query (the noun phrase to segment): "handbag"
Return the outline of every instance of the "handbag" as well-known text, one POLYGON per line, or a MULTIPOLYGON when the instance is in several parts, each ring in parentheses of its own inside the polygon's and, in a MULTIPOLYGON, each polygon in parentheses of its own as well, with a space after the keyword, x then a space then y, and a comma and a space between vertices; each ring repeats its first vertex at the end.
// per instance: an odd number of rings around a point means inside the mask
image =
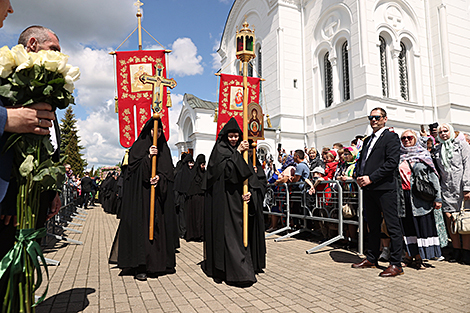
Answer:
POLYGON ((344 204, 342 208, 343 217, 346 218, 351 218, 355 216, 355 211, 350 204, 344 204))
POLYGON ((429 180, 427 175, 426 174, 423 178, 415 173, 413 168, 409 161, 408 162, 409 166, 413 173, 415 180, 414 178, 414 183, 412 186, 412 191, 413 195, 425 201, 429 202, 433 202, 435 199, 437 195, 437 191, 429 180))
POLYGON ((458 212, 452 213, 451 230, 452 234, 454 234, 458 233, 463 235, 468 234, 470 234, 470 209, 462 209, 458 212))

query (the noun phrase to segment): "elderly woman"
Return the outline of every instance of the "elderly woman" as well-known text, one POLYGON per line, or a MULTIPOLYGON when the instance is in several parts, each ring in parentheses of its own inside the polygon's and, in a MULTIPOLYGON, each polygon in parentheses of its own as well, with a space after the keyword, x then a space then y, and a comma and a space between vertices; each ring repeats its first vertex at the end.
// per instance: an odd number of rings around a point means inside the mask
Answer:
MULTIPOLYGON (((470 147, 466 141, 460 140, 456 140, 453 127, 449 124, 443 124, 438 127, 438 139, 440 144, 436 146, 435 156, 440 175, 440 183, 443 203, 442 208, 445 215, 446 223, 449 230, 451 222, 451 213, 459 211, 462 205, 462 201, 470 199, 470 147)), ((453 256, 450 261, 457 261, 470 265, 470 235, 465 235, 453 234, 449 231, 452 240, 453 252, 453 256)))
POLYGON ((403 192, 403 197, 399 204, 400 204, 399 214, 402 220, 405 248, 405 256, 403 260, 406 266, 412 267, 418 269, 424 268, 423 259, 432 259, 441 257, 441 251, 440 246, 433 209, 439 210, 442 205, 441 194, 438 175, 429 151, 419 144, 417 134, 412 130, 405 130, 401 136, 401 145, 399 169, 403 192), (427 179, 432 185, 436 192, 435 198, 432 201, 423 199, 423 196, 412 191, 415 184, 421 179, 427 179))

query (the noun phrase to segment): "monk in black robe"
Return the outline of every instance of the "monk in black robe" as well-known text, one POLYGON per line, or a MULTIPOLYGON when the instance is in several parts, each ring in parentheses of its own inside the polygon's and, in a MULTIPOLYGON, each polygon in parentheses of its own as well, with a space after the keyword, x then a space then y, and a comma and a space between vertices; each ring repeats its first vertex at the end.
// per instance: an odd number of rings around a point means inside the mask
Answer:
POLYGON ((231 118, 220 132, 216 143, 211 154, 203 187, 206 191, 204 219, 205 257, 202 267, 204 272, 218 283, 224 281, 228 284, 244 287, 250 286, 257 281, 256 279, 249 247, 245 248, 243 242, 243 201, 250 201, 250 192, 243 196, 243 181, 253 174, 241 154, 249 148, 248 141, 242 141, 242 133, 235 119, 231 118))
MULTIPOLYGON (((263 202, 267 186, 267 180, 263 168, 256 157, 256 166, 251 167, 252 173, 253 174, 248 180, 249 186, 249 190, 251 194, 251 198, 249 204, 249 232, 248 239, 255 273, 261 273, 266 266, 266 254, 265 231, 263 208, 263 202)), ((249 163, 252 165, 253 163, 252 153, 253 149, 249 149, 249 163)))
POLYGON ((203 180, 205 176, 205 167, 206 161, 204 155, 201 154, 197 156, 194 168, 194 174, 192 179, 189 184, 189 188, 187 192, 187 198, 185 206, 186 228, 186 235, 185 237, 186 241, 202 241, 204 234, 203 235, 204 223, 203 219, 204 213, 204 191, 202 187, 203 180))
POLYGON ((148 272, 154 275, 168 273, 174 273, 176 264, 175 249, 177 239, 176 216, 174 208, 173 189, 174 182, 172 156, 163 132, 161 122, 159 122, 157 147, 153 146, 153 128, 154 122, 151 118, 145 125, 136 141, 130 149, 128 165, 123 184, 122 206, 120 216, 118 254, 117 260, 119 268, 126 269, 131 268, 135 270, 135 278, 139 280, 146 280, 148 272), (155 200, 154 240, 149 240, 150 196, 152 185, 156 185, 155 200), (151 178, 151 155, 157 155, 157 175, 151 178))
POLYGON ((175 182, 174 186, 175 194, 175 203, 176 207, 177 219, 179 234, 180 238, 185 238, 186 232, 185 205, 187 198, 187 192, 189 188, 189 185, 194 175, 193 166, 194 168, 194 162, 193 158, 191 154, 186 154, 182 161, 180 169, 177 173, 175 177, 175 182))

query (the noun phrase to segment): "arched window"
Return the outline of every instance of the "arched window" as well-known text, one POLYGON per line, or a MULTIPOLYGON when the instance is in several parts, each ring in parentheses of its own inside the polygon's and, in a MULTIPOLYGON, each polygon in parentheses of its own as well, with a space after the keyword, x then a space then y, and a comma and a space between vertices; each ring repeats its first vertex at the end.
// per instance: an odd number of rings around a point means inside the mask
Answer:
MULTIPOLYGON (((257 52, 257 65, 258 77, 262 78, 262 55, 261 46, 259 46, 257 52)), ((260 88, 259 92, 261 96, 262 93, 262 81, 260 81, 260 88)), ((260 104, 262 101, 262 97, 260 97, 260 104)))
POLYGON ((342 46, 342 67, 343 95, 343 101, 349 100, 350 98, 350 91, 349 70, 349 61, 348 46, 348 42, 346 41, 342 46))
POLYGON ((382 89, 382 93, 384 97, 388 97, 389 95, 388 80, 387 57, 386 44, 385 39, 381 36, 379 36, 380 44, 380 61, 381 73, 382 89))
POLYGON ((399 71, 400 91, 401 98, 404 100, 409 100, 408 70, 407 57, 407 50, 405 45, 402 41, 400 44, 401 48, 401 51, 398 58, 399 71))
POLYGON ((250 77, 253 77, 253 72, 254 72, 253 68, 254 66, 254 62, 252 59, 251 61, 247 63, 248 69, 248 74, 246 74, 250 77))
POLYGON ((326 107, 330 107, 333 102, 333 76, 332 67, 331 63, 329 59, 329 52, 327 52, 324 57, 324 73, 325 105, 326 107))

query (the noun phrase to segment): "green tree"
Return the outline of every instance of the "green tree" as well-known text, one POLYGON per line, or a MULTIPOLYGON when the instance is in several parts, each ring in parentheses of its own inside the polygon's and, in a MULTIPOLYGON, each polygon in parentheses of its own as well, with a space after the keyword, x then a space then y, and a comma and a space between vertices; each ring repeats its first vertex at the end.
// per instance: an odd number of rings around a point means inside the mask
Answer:
POLYGON ((61 143, 60 147, 61 151, 61 156, 67 155, 66 162, 71 165, 72 170, 75 175, 83 176, 83 172, 88 164, 86 160, 81 152, 84 148, 83 146, 80 146, 80 140, 76 126, 77 121, 74 114, 71 105, 66 110, 64 117, 61 120, 60 128, 61 134, 61 143))

